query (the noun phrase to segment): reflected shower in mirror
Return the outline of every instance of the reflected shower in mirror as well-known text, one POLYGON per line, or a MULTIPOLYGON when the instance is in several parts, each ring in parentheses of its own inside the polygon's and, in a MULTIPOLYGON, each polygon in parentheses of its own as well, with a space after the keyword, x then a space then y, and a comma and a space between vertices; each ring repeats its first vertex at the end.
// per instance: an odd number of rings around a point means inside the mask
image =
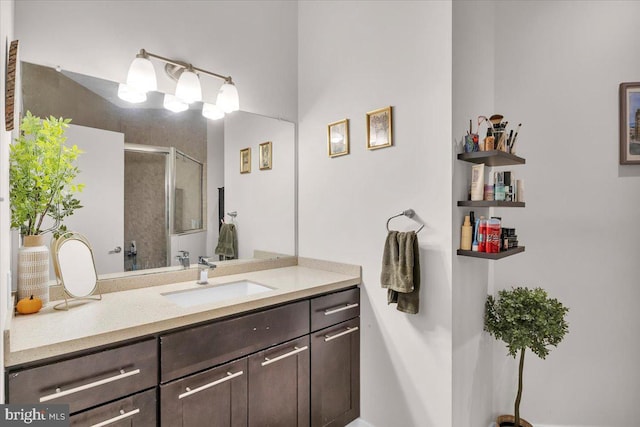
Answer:
POLYGON ((295 132, 293 123, 239 111, 229 114, 223 120, 211 121, 201 116, 201 104, 176 114, 162 107, 164 94, 151 91, 143 104, 130 104, 117 97, 117 83, 75 73, 22 62, 22 109, 40 117, 53 116, 71 118, 73 122, 67 132, 67 144, 77 144, 83 152, 78 161, 81 172, 77 181, 86 184, 80 198, 83 207, 65 221, 68 229, 82 233, 92 242, 98 275, 171 266, 180 268, 176 255, 181 251, 189 251, 193 265, 201 255, 214 259, 219 226, 224 217, 219 212, 237 211, 239 258, 252 258, 255 250, 286 254, 295 253, 295 132), (239 149, 251 146, 257 153, 259 143, 273 141, 274 169, 260 171, 256 164, 255 173, 239 175, 239 149), (164 154, 153 149, 166 149, 164 154))

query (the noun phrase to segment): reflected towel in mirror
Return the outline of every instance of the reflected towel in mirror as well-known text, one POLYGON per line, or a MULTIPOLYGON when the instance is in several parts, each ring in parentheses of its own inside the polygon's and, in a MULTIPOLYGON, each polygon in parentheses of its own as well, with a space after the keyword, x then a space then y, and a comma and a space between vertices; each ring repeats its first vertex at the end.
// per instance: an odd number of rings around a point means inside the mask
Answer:
POLYGON ((224 256, 227 259, 236 259, 238 256, 238 246, 237 233, 235 224, 230 224, 224 223, 221 227, 219 232, 219 236, 218 243, 215 249, 215 254, 224 256))
POLYGON ((397 310, 411 314, 417 314, 419 310, 420 271, 419 258, 419 248, 416 233, 412 231, 407 232, 389 231, 384 247, 381 277, 381 286, 388 289, 388 304, 397 303, 397 310))

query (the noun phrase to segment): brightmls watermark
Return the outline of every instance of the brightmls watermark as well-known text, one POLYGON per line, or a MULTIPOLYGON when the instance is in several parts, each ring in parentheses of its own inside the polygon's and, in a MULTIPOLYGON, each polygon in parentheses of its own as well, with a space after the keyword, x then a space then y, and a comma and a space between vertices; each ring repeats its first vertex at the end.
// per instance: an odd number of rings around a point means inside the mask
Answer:
POLYGON ((18 404, 0 404, 0 426, 26 426, 49 427, 69 427, 70 423, 69 418, 69 405, 61 404, 54 404, 50 405, 44 404, 28 404, 24 405, 18 404))

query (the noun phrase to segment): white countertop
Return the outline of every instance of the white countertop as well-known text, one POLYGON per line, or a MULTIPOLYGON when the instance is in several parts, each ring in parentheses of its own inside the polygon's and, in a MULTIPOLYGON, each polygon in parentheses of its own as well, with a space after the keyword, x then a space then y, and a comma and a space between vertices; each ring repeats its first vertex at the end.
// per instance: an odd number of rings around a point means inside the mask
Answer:
POLYGON ((27 315, 18 315, 11 320, 10 327, 5 333, 5 367, 61 355, 134 338, 196 323, 239 313, 360 284, 360 275, 325 270, 320 262, 319 268, 302 266, 285 267, 210 278, 207 286, 232 282, 245 279, 274 288, 272 291, 225 301, 182 308, 161 294, 203 286, 196 284, 196 277, 191 281, 102 294, 102 301, 92 301, 75 306, 68 311, 60 311, 52 309, 56 302, 51 302, 37 314, 27 315))

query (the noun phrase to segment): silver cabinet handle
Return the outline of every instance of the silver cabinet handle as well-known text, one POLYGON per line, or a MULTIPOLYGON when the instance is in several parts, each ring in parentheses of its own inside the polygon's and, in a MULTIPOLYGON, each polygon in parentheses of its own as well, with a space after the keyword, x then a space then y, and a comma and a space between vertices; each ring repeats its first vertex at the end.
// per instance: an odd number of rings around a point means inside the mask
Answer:
POLYGON ((186 392, 179 395, 177 399, 182 399, 189 396, 209 388, 220 384, 242 375, 243 375, 243 370, 235 373, 227 372, 227 376, 220 379, 199 387, 193 390, 186 386, 186 392))
POLYGON ((265 359, 261 364, 261 366, 265 366, 283 359, 304 351, 308 349, 308 346, 299 347, 295 346, 293 350, 289 352, 279 356, 272 359, 265 357, 265 359))
POLYGON ((355 327, 347 327, 345 331, 338 333, 334 335, 325 335, 324 341, 327 342, 337 338, 354 332, 360 329, 357 326, 355 327))
POLYGON ((325 310, 324 315, 329 315, 346 310, 358 307, 359 306, 358 302, 353 304, 348 304, 344 306, 329 309, 325 310))
POLYGON ((113 250, 108 251, 109 254, 120 253, 122 251, 122 247, 120 246, 115 247, 113 250))
POLYGON ((124 410, 120 410, 120 415, 90 426, 91 427, 102 427, 116 422, 127 418, 139 413, 141 409, 135 409, 133 410, 125 413, 124 410))
POLYGON ((132 371, 126 372, 122 369, 118 375, 100 380, 87 384, 73 388, 68 390, 62 391, 58 388, 55 393, 45 396, 41 397, 39 400, 40 403, 48 401, 65 396, 89 389, 105 384, 115 381, 123 379, 130 376, 136 375, 140 373, 140 368, 132 371))

